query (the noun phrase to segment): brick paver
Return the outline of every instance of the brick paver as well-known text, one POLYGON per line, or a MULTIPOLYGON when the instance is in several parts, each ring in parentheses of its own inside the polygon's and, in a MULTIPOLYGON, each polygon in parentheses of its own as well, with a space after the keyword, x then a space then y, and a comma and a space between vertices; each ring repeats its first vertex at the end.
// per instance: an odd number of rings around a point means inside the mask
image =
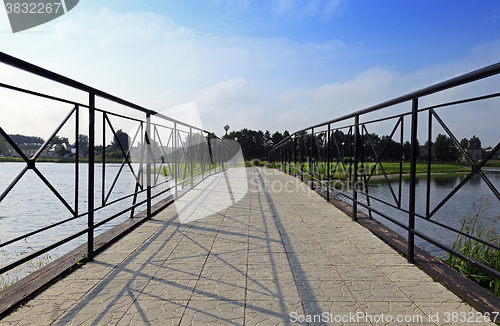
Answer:
MULTIPOLYGON (((248 179, 248 193, 234 197, 240 200, 233 205, 204 218, 183 215, 187 223, 181 224, 173 205, 145 223, 82 267, 56 283, 0 322, 4 325, 299 325, 404 325, 408 324, 423 325, 468 324, 456 319, 446 322, 446 317, 461 316, 478 312, 406 260, 366 229, 352 220, 296 179, 275 170, 250 168, 244 170, 248 179), (399 316, 408 320, 396 321, 399 316), (308 316, 312 321, 301 321, 308 316)), ((226 184, 221 174, 206 181, 215 189, 226 184)), ((232 185, 237 193, 245 190, 232 185)))

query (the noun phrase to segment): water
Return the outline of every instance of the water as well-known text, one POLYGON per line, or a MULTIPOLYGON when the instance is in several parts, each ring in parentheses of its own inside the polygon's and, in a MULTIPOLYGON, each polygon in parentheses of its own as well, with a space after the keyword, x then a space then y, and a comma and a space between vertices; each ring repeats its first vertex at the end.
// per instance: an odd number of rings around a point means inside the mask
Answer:
MULTIPOLYGON (((496 217, 500 216, 500 204, 493 192, 479 175, 474 175, 444 206, 435 213, 431 220, 438 222, 456 229, 460 229, 460 221, 461 217, 474 214, 473 204, 486 199, 492 207, 481 215, 482 221, 494 225, 500 232, 500 224, 496 223, 496 217)), ((466 177, 468 173, 457 173, 453 174, 438 174, 431 177, 430 189, 431 199, 430 212, 466 177)), ((416 222, 416 230, 446 245, 451 247, 457 238, 456 233, 417 217, 416 222)), ((385 178, 377 178, 369 181, 369 194, 392 204, 396 205, 385 178)), ((427 180, 425 175, 419 175, 416 179, 416 213, 426 216, 426 198, 427 180)), ((399 222, 408 225, 408 214, 371 199, 371 205, 378 210, 394 218, 399 222)), ((409 185, 409 176, 404 176, 402 181, 401 194, 401 207, 408 211, 409 185)), ((484 172, 487 177, 496 188, 500 190, 500 168, 484 168, 484 172)), ((435 256, 447 256, 444 251, 417 237, 414 242, 435 256)), ((374 213, 373 217, 405 237, 409 236, 408 232, 395 224, 374 213)), ((391 177, 390 181, 397 199, 399 190, 398 177, 391 177)), ((358 195, 358 199, 366 203, 366 196, 358 195)))
MULTIPOLYGON (((33 171, 29 170, 0 204, 0 242, 5 241, 72 216, 66 207, 62 204, 33 171)), ((488 221, 494 221, 495 217, 500 215, 500 206, 498 200, 479 175, 476 175, 436 213, 432 220, 460 229, 460 217, 472 212, 472 206, 474 202, 483 198, 489 198, 493 207, 481 217, 488 221)), ((0 266, 18 258, 22 254, 29 253, 70 235, 86 227, 88 221, 85 216, 0 249, 0 266)), ((75 164, 49 163, 37 163, 37 167, 72 208, 75 202, 75 164)), ((431 211, 467 174, 462 173, 456 174, 434 175, 431 180, 431 211)), ((451 247, 456 238, 456 234, 417 218, 416 225, 417 229, 451 247)), ((131 194, 135 188, 135 179, 129 168, 125 166, 110 196, 109 201, 131 194)), ((0 163, 0 192, 4 191, 25 165, 24 163, 0 163)), ((87 206, 87 182, 88 168, 87 164, 81 164, 79 174, 79 213, 85 213, 87 206)), ((369 194, 395 204, 384 178, 370 180, 369 194)), ((425 214, 425 201, 427 180, 425 176, 418 176, 416 184, 417 205, 416 209, 418 214, 425 214)), ((133 198, 129 198, 96 212, 95 220, 99 221, 130 206, 133 198)), ((407 225, 407 215, 385 205, 372 200, 373 207, 386 213, 407 225)), ((95 202, 97 207, 102 203, 102 165, 96 165, 95 174, 95 202)), ((120 168, 121 164, 106 164, 105 185, 106 195, 120 168)), ((59 256, 87 241, 86 234, 54 250, 52 254, 59 256)), ((500 188, 500 168, 489 168, 485 173, 495 187, 500 188)), ((402 184, 402 208, 408 208, 409 178, 404 176, 402 184)), ((129 218, 130 212, 97 229, 95 234, 99 234, 129 218)), ((435 255, 442 256, 444 252, 417 237, 416 243, 435 255)), ((375 218, 407 238, 407 231, 374 214, 375 218)), ((391 178, 391 184, 398 195, 398 178, 391 178)), ((153 190, 153 195, 169 187, 167 183, 153 190)), ((167 179, 160 174, 158 182, 163 182, 167 179)), ((141 212, 145 207, 138 207, 135 212, 141 212)), ((144 199, 146 195, 139 195, 138 200, 144 199)), ((139 165, 133 165, 135 172, 139 165)))
MULTIPOLYGON (((27 233, 71 217, 71 213, 32 170, 28 170, 12 190, 0 204, 0 242, 4 242, 27 233)), ((0 249, 0 266, 12 261, 23 255, 44 247, 73 234, 87 226, 87 215, 12 244, 0 249)), ((70 163, 37 163, 36 167, 74 210, 75 204, 75 165, 70 163)), ((128 166, 125 165, 109 197, 108 202, 133 193, 135 189, 136 181, 128 166)), ((25 163, 0 163, 0 194, 4 191, 24 167, 25 163)), ((88 176, 88 164, 80 164, 79 171, 78 210, 79 214, 87 212, 88 198, 87 184, 88 176)), ((95 222, 99 221, 131 206, 133 198, 131 197, 95 212, 95 222)), ((95 169, 95 208, 102 205, 102 165, 96 164, 95 169)), ((88 237, 84 235, 56 249, 51 252, 52 257, 60 256, 86 242, 88 237)), ((122 164, 106 164, 105 186, 104 187, 106 197, 122 164)), ((130 211, 96 229, 96 236, 130 217, 130 211)), ((167 188, 168 182, 157 188, 153 189, 153 195, 167 188)), ((158 178, 158 183, 168 180, 161 174, 158 178)), ((135 214, 145 209, 144 205, 135 209, 135 214)), ((138 196, 138 201, 145 199, 145 193, 138 196)), ((137 174, 138 164, 132 166, 137 174)), ((158 199, 166 197, 168 193, 158 199)))

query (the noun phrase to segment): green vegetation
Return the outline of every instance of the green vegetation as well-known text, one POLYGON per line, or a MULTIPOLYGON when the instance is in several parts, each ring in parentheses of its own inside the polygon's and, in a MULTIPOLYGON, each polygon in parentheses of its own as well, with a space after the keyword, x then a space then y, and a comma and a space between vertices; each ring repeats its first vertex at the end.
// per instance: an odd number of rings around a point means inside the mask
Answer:
MULTIPOLYGON (((479 201, 473 204, 473 214, 468 214, 461 218, 461 231, 474 236, 497 246, 500 246, 500 236, 496 231, 493 224, 499 220, 500 216, 496 217, 490 224, 481 219, 482 215, 492 207, 488 198, 479 201)), ((500 272, 500 252, 488 246, 464 236, 460 235, 454 243, 453 248, 463 254, 477 261, 500 272)), ((443 261, 461 273, 498 296, 500 296, 500 280, 488 274, 458 258, 452 255, 448 255, 443 261)))
MULTIPOLYGON (((13 284, 23 278, 34 272, 53 261, 55 257, 48 254, 44 254, 29 261, 24 264, 17 267, 10 271, 6 275, 2 275, 0 282, 0 290, 2 290, 13 284)), ((24 251, 15 257, 25 255, 28 251, 24 251)), ((33 250, 30 246, 29 249, 33 250)), ((10 259, 7 256, 6 259, 10 259)))
MULTIPOLYGON (((39 158, 35 160, 37 161, 35 162, 41 162, 64 163, 74 163, 76 159, 72 158, 65 158, 61 159, 51 158, 39 158)), ((17 157, 10 157, 6 156, 8 157, 0 157, 0 163, 3 162, 23 162, 25 161, 21 158, 17 157)), ((106 163, 122 163, 123 161, 123 157, 122 159, 110 158, 106 157, 106 163)), ((97 155, 95 159, 95 162, 100 163, 102 163, 102 155, 97 155)), ((80 158, 79 161, 80 162, 84 163, 88 163, 88 158, 80 158)))
POLYGON ((241 147, 244 158, 248 160, 256 159, 265 160, 268 153, 272 148, 273 146, 277 144, 285 138, 289 136, 289 132, 285 131, 282 135, 279 131, 272 134, 267 130, 264 132, 260 130, 258 131, 250 130, 245 128, 239 131, 233 131, 223 138, 234 140, 237 138, 238 142, 241 147))
MULTIPOLYGON (((383 175, 383 171, 388 175, 396 175, 400 173, 400 163, 394 162, 381 162, 383 169, 380 166, 380 164, 372 163, 365 163, 364 165, 366 174, 370 175, 374 170, 373 175, 383 175)), ((447 173, 470 172, 470 166, 465 166, 456 164, 434 163, 431 166, 431 174, 442 173, 447 173)), ((334 170, 336 164, 334 161, 331 165, 331 179, 345 179, 346 177, 341 163, 338 164, 336 170, 334 170)), ((321 174, 326 175, 326 164, 323 162, 317 165, 315 164, 313 169, 315 176, 319 176, 321 174)), ((416 170, 417 173, 427 173, 427 163, 417 163, 416 170)), ((410 174, 410 163, 403 163, 402 170, 402 174, 410 174)), ((311 163, 303 163, 303 171, 310 174, 311 170, 311 163)), ((345 170, 348 175, 350 170, 352 176, 354 166, 344 163, 345 170)), ((362 171, 362 165, 358 164, 358 175, 361 175, 362 171)), ((291 164, 292 169, 295 164, 291 164)))
POLYGON ((487 162, 483 165, 486 167, 500 167, 500 160, 491 160, 487 162))

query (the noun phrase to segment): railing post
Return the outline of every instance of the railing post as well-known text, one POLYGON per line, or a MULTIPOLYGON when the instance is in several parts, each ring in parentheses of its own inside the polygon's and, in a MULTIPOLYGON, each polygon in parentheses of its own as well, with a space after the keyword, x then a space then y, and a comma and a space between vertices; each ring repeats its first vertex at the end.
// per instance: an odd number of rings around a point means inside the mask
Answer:
POLYGON ((353 166, 354 164, 353 179, 353 220, 356 221, 358 220, 357 215, 357 191, 358 165, 358 160, 359 150, 358 146, 359 140, 359 115, 358 113, 355 117, 354 143, 354 161, 353 166))
MULTIPOLYGON (((94 240, 94 179, 95 157, 95 94, 89 93, 89 150, 88 173, 88 246, 87 250, 88 260, 93 260, 94 250, 93 244, 94 240)), ((105 145, 104 143, 103 147, 104 149, 105 145)))
POLYGON ((190 158, 191 178, 191 189, 195 188, 194 187, 194 167, 193 162, 194 164, 193 142, 193 138, 192 127, 190 127, 190 135, 188 145, 188 157, 190 158))
POLYGON ((75 112, 75 135, 76 139, 75 148, 76 153, 75 158, 75 210, 74 208, 75 213, 74 216, 77 217, 79 213, 79 158, 79 154, 80 148, 79 143, 80 125, 79 127, 80 121, 79 113, 80 115, 79 105, 76 105, 75 112))
POLYGON ((331 131, 331 125, 329 122, 328 127, 328 135, 325 140, 326 144, 326 148, 327 152, 326 157, 327 155, 327 175, 326 173, 327 181, 327 200, 329 203, 330 195, 330 168, 331 170, 330 161, 330 151, 331 135, 330 137, 331 131))
POLYGON ((102 198, 101 201, 103 207, 105 204, 105 189, 106 189, 105 185, 106 175, 105 171, 106 161, 106 156, 105 158, 106 152, 105 150, 106 146, 106 114, 104 111, 102 116, 103 120, 103 126, 102 124, 103 132, 103 139, 102 144, 103 142, 102 151, 102 178, 101 176, 102 182, 101 181, 102 186, 101 193, 102 198))
POLYGON ((310 151, 309 157, 310 159, 310 164, 313 167, 309 166, 309 170, 311 177, 311 189, 315 190, 314 189, 314 154, 315 156, 314 149, 314 128, 312 128, 311 131, 310 151))
POLYGON ((304 154, 304 140, 305 136, 304 132, 301 136, 301 147, 300 164, 301 178, 301 182, 305 181, 304 180, 304 168, 303 163, 304 165, 304 158, 303 160, 304 154))
POLYGON ((415 197, 416 193, 415 189, 416 183, 416 173, 417 145, 418 109, 418 98, 414 98, 412 101, 412 115, 411 138, 411 143, 410 166, 410 183, 409 206, 409 219, 408 242, 408 261, 413 264, 414 261, 414 239, 415 217, 415 197))
POLYGON ((177 163, 179 152, 178 154, 177 137, 177 124, 175 121, 174 124, 173 145, 174 155, 174 179, 175 179, 174 183, 175 187, 174 196, 174 200, 178 200, 178 168, 177 163))
POLYGON ((292 138, 290 139, 292 146, 292 154, 291 152, 293 163, 293 175, 296 176, 296 173, 297 157, 296 145, 297 146, 295 135, 293 139, 292 138))
POLYGON ((146 147, 146 154, 147 162, 146 166, 147 170, 147 219, 151 219, 151 188, 152 182, 151 184, 152 175, 151 168, 152 164, 151 163, 152 159, 151 136, 151 116, 149 112, 146 115, 146 131, 145 135, 146 147))

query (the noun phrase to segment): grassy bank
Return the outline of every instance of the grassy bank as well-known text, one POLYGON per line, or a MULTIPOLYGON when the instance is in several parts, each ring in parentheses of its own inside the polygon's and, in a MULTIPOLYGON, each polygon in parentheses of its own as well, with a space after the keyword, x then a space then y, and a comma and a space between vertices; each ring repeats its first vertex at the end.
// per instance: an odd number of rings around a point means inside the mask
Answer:
MULTIPOLYGON (((383 175, 385 173, 389 175, 398 175, 400 172, 400 162, 383 162, 381 168, 380 164, 370 163, 365 163, 364 168, 365 174, 370 175, 373 171, 373 175, 383 175)), ((445 163, 433 163, 431 166, 431 174, 445 174, 452 173, 471 172, 470 164, 469 166, 445 163)), ((345 164, 343 168, 342 164, 330 164, 332 179, 345 179, 345 173, 353 173, 354 166, 345 164)), ((327 170, 326 164, 322 163, 312 166, 312 164, 306 163, 302 165, 305 172, 309 174, 313 168, 315 176, 321 174, 325 175, 327 170)), ((417 163, 416 169, 416 173, 427 173, 427 164, 423 163, 417 163)), ((403 174, 410 174, 410 163, 403 163, 401 170, 403 174)), ((358 174, 362 174, 363 168, 360 163, 358 166, 358 174)))
MULTIPOLYGON (((74 163, 75 159, 74 158, 70 159, 66 159, 46 158, 40 158, 36 159, 37 164, 39 162, 62 163, 74 163)), ((0 157, 0 163, 3 162, 23 162, 25 161, 21 158, 17 157, 0 157)), ((123 159, 106 158, 106 163, 122 163, 123 159)), ((80 162, 84 163, 88 163, 88 158, 80 158, 79 161, 80 162)), ((100 163, 102 163, 102 157, 96 157, 95 162, 100 163)))
MULTIPOLYGON (((496 231, 493 224, 499 220, 500 216, 497 216, 495 220, 490 224, 481 219, 482 215, 492 207, 488 199, 483 199, 473 204, 473 213, 462 217, 461 220, 461 231, 500 247, 500 236, 496 231)), ((459 236, 455 242, 452 248, 463 254, 495 270, 500 271, 500 252, 486 245, 479 242, 463 236, 459 236)), ((464 275, 468 277, 494 294, 500 297, 500 280, 454 256, 450 255, 443 261, 464 275)))

